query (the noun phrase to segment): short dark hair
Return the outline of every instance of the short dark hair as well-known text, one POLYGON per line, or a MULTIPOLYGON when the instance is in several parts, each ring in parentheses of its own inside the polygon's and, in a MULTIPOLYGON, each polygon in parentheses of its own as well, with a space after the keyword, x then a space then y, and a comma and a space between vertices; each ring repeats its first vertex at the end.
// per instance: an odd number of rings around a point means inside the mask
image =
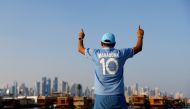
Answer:
POLYGON ((104 46, 111 48, 113 48, 114 47, 116 43, 114 43, 110 44, 101 42, 101 45, 104 46))

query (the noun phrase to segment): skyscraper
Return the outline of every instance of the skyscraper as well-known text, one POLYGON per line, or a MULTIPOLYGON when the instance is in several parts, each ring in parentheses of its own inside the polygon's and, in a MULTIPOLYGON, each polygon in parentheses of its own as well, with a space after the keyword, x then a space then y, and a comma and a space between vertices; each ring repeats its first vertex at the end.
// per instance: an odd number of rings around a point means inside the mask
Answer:
POLYGON ((132 87, 132 91, 133 95, 138 95, 139 92, 137 91, 139 91, 139 87, 137 83, 135 83, 132 87))
POLYGON ((83 92, 82 91, 82 85, 81 84, 77 84, 77 96, 82 96, 83 92))
POLYGON ((71 85, 71 87, 70 92, 71 96, 76 96, 77 94, 77 83, 76 85, 75 83, 71 85))
POLYGON ((29 88, 29 96, 34 96, 34 89, 33 88, 29 88))
POLYGON ((42 77, 42 96, 45 96, 46 94, 46 77, 42 77))
POLYGON ((82 86, 83 85, 79 84, 74 83, 73 85, 72 83, 71 90, 71 96, 82 96, 83 92, 82 91, 82 86))
POLYGON ((46 93, 47 91, 46 96, 50 96, 51 94, 51 80, 52 79, 48 78, 46 86, 46 93))
POLYGON ((155 89, 155 96, 160 96, 161 94, 160 90, 157 86, 155 89))
POLYGON ((68 88, 69 90, 68 82, 62 81, 62 92, 64 95, 69 93, 68 90, 69 92, 68 88))
POLYGON ((132 95, 132 90, 130 86, 128 86, 127 91, 127 95, 130 96, 132 95))
POLYGON ((85 98, 86 97, 90 97, 90 90, 87 86, 84 93, 85 98))
POLYGON ((35 96, 40 96, 40 83, 41 82, 37 81, 35 87, 35 96))
POLYGON ((13 94, 13 96, 17 96, 18 94, 18 85, 17 81, 14 81, 12 88, 13 94))
POLYGON ((22 83, 19 88, 19 95, 23 96, 27 96, 29 93, 29 91, 25 84, 26 83, 22 83))
POLYGON ((144 88, 140 88, 139 91, 139 95, 147 95, 145 93, 145 89, 144 88))
POLYGON ((95 96, 95 92, 94 94, 95 88, 94 86, 93 86, 90 91, 90 96, 94 98, 95 96))
POLYGON ((54 81, 53 82, 53 92, 58 92, 58 77, 55 77, 54 81))

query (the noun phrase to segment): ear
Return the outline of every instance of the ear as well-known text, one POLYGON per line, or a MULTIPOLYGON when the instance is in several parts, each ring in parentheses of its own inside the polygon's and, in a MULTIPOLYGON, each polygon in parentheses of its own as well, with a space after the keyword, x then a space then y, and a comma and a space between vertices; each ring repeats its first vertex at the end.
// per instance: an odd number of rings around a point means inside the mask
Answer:
POLYGON ((114 48, 116 44, 116 41, 113 45, 114 48))
POLYGON ((103 43, 101 41, 101 45, 103 48, 103 43))

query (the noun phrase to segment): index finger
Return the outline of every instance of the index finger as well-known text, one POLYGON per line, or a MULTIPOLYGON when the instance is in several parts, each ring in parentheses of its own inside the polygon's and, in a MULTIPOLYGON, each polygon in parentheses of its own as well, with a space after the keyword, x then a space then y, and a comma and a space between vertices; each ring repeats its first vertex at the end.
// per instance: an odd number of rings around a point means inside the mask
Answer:
POLYGON ((83 28, 81 28, 81 30, 84 34, 83 28))
POLYGON ((140 24, 138 28, 139 29, 141 29, 140 24))

